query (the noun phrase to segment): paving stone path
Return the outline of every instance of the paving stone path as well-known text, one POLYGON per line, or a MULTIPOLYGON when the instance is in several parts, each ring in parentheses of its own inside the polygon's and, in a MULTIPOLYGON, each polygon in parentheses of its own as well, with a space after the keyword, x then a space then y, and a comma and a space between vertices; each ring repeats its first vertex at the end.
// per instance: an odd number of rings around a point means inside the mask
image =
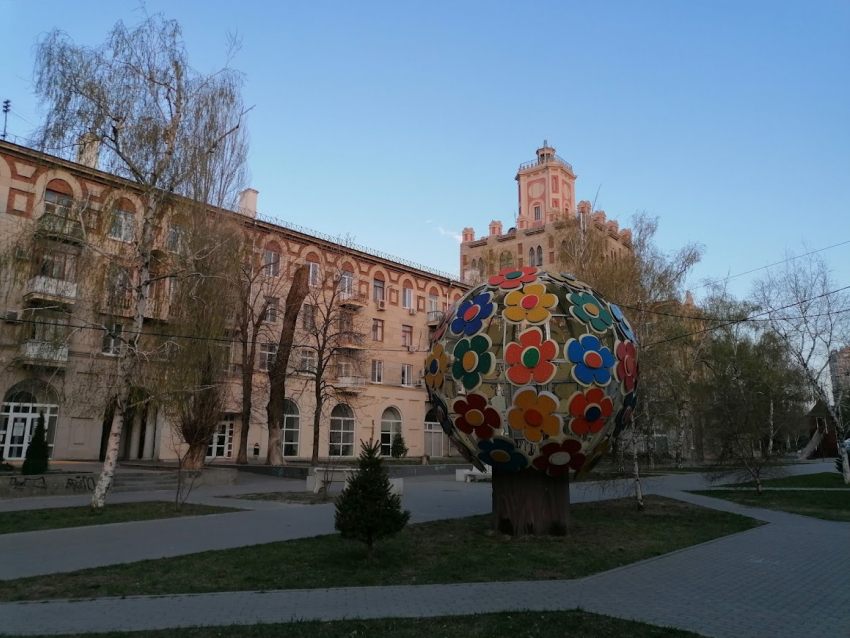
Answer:
MULTIPOLYGON (((107 598, 88 601, 0 604, 0 630, 12 635, 90 632, 282 622, 298 619, 323 619, 438 616, 514 610, 554 610, 575 608, 694 631, 707 636, 727 638, 828 638, 850 636, 850 525, 743 506, 681 491, 705 486, 697 475, 671 477, 648 485, 649 491, 703 506, 752 516, 768 523, 762 527, 579 580, 245 592, 149 597, 107 598)), ((488 507, 489 487, 434 482, 421 484, 405 495, 406 501, 419 509, 414 515, 420 520, 473 514, 488 507)), ((286 516, 292 526, 313 516, 301 531, 327 525, 319 513, 329 507, 302 507, 298 517, 286 516)), ((576 485, 574 501, 604 497, 594 485, 576 485)), ((235 514, 222 526, 232 528, 232 522, 270 515, 270 511, 235 514)), ((0 575, 5 576, 5 551, 0 546, 0 575)), ((804 467, 800 472, 823 471, 804 467)))

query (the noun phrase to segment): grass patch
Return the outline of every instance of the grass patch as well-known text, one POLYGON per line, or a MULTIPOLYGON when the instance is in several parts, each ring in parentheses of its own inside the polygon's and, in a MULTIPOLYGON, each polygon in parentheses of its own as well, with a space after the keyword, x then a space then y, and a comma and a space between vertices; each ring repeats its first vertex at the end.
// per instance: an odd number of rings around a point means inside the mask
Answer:
POLYGON ((694 493, 727 500, 747 506, 783 511, 826 520, 845 522, 850 522, 850 491, 795 491, 791 490, 775 491, 766 491, 759 495, 755 491, 741 490, 701 490, 694 493))
MULTIPOLYGON (((125 633, 117 632, 95 634, 98 638, 208 638, 224 636, 237 636, 241 638, 349 638, 353 636, 392 638, 550 638, 584 638, 590 635, 596 638, 700 638, 696 633, 610 617, 576 610, 552 612, 509 612, 463 616, 449 616, 429 618, 411 618, 332 621, 328 622, 316 621, 244 626, 186 628, 125 633)), ((77 634, 66 638, 80 638, 94 634, 77 634)))
MULTIPOLYGON (((805 488, 844 489, 850 488, 847 484, 844 483, 842 475, 836 472, 826 472, 822 473, 798 475, 772 479, 762 481, 762 487, 805 488)), ((725 485, 722 487, 756 487, 753 481, 742 483, 725 485)))
POLYGON ((311 492, 301 491, 296 492, 273 492, 231 496, 227 498, 268 501, 311 505, 316 504, 327 504, 335 502, 337 494, 331 494, 327 496, 311 492))
POLYGON ((5 512, 0 515, 0 534, 86 526, 179 517, 215 514, 239 511, 239 509, 186 503, 182 505, 180 511, 176 510, 173 502, 147 502, 111 504, 104 508, 97 510, 85 506, 81 507, 55 508, 5 512))
POLYGON ((704 508, 656 496, 648 496, 645 513, 636 512, 632 498, 577 504, 571 508, 573 523, 570 537, 553 539, 513 540, 489 531, 489 516, 478 516, 410 525, 396 537, 378 545, 374 564, 366 564, 364 546, 330 535, 187 555, 0 582, 0 600, 26 600, 133 595, 385 585, 563 579, 582 577, 754 527, 760 523, 750 518, 704 508))

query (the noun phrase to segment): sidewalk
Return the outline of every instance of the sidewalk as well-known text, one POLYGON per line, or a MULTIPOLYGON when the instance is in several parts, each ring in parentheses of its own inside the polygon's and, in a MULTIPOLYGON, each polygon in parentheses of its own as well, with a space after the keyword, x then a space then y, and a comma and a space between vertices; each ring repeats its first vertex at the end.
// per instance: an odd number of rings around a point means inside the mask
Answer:
POLYGON ((424 617, 505 611, 583 609, 588 611, 684 629, 719 638, 833 638, 850 634, 850 588, 846 587, 850 564, 850 551, 841 552, 850 537, 850 524, 828 522, 780 512, 748 508, 709 497, 686 494, 670 489, 665 495, 702 505, 752 516, 769 521, 768 525, 579 580, 297 590, 97 599, 89 601, 0 604, 2 630, 12 635, 118 631, 283 622, 299 619, 331 620, 349 618, 424 617))

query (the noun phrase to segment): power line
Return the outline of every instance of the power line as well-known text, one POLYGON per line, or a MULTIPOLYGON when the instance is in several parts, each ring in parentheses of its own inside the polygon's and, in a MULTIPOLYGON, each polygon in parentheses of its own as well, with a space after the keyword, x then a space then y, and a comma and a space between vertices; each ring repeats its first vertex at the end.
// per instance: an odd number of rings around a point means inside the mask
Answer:
POLYGON ((850 243, 850 240, 844 240, 844 241, 819 249, 808 252, 800 255, 796 255, 773 263, 723 278, 708 281, 693 288, 690 290, 696 290, 717 283, 724 282, 742 276, 770 268, 774 266, 783 264, 797 259, 808 256, 850 243))

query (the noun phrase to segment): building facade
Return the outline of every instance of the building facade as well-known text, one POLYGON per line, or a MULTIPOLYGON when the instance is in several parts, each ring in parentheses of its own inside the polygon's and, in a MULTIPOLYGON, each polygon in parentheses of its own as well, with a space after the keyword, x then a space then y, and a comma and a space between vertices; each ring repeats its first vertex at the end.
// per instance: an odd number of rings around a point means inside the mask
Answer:
MULTIPOLYGON (((75 163, 7 142, 0 142, 0 245, 2 293, 0 300, 0 455, 7 460, 22 459, 40 413, 45 416, 52 459, 102 459, 113 414, 109 403, 116 390, 116 363, 123 334, 131 327, 134 308, 124 296, 106 305, 117 284, 107 264, 132 242, 144 205, 133 184, 98 170, 96 156, 83 152, 75 163)), ((283 457, 306 460, 313 455, 315 361, 311 357, 310 336, 321 313, 319 292, 332 280, 338 291, 332 302, 340 321, 346 322, 348 341, 335 344, 320 423, 319 456, 352 457, 358 454, 360 440, 379 439, 386 454, 396 432, 402 433, 411 455, 450 455, 448 442, 430 411, 421 379, 430 334, 450 305, 468 289, 455 277, 257 214, 257 190, 244 191, 238 212, 224 211, 254 247, 263 270, 256 297, 265 300, 256 360, 251 367, 254 409, 249 423, 240 422, 243 360, 237 342, 222 344, 229 350, 227 408, 207 450, 208 462, 225 462, 237 457, 241 428, 248 428, 248 455, 265 458, 268 436, 265 414, 269 367, 274 359, 282 322, 281 306, 296 267, 307 264, 314 303, 305 302, 290 363, 283 437, 283 457)), ((121 459, 174 459, 181 449, 167 411, 152 402, 125 419, 121 459)), ((144 314, 144 333, 168 336, 170 295, 156 293, 144 314)), ((156 230, 157 250, 164 260, 180 247, 180 226, 169 222, 156 230)))
POLYGON ((566 267, 564 245, 568 222, 575 220, 582 232, 594 232, 606 236, 607 253, 614 257, 631 250, 631 230, 620 229, 617 221, 606 219, 605 211, 592 211, 590 201, 576 201, 576 175, 571 165, 557 155, 545 140, 543 146, 536 151, 536 159, 520 165, 515 178, 518 184, 518 212, 515 225, 505 231, 501 221, 490 221, 487 235, 476 238, 473 227, 463 228, 460 255, 460 270, 466 282, 475 283, 509 266, 535 266, 544 270, 557 270, 566 267))

